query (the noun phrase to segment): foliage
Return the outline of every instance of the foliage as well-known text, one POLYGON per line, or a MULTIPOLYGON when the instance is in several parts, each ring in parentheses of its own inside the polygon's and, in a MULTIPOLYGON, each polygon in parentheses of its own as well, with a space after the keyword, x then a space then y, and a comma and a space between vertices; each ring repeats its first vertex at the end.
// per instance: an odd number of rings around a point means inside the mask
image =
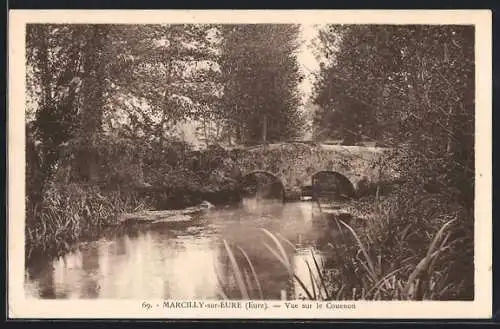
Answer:
POLYGON ((175 124, 187 119, 201 119, 211 116, 219 89, 217 58, 218 58, 217 43, 215 39, 210 37, 214 32, 213 26, 201 25, 143 25, 123 26, 114 26, 113 41, 117 62, 113 70, 114 93, 110 95, 109 118, 115 128, 127 128, 133 136, 143 136, 147 139, 163 139, 175 124), (125 126, 117 125, 116 117, 111 114, 126 115, 125 126))
POLYGON ((226 160, 231 156, 228 151, 219 146, 213 145, 201 152, 192 150, 190 146, 184 142, 171 140, 168 148, 163 149, 159 152, 153 149, 143 166, 149 169, 144 172, 144 180, 151 185, 150 190, 155 196, 157 208, 180 207, 188 206, 206 200, 215 203, 236 201, 240 186, 235 176, 231 174, 231 168, 226 167, 226 160))
POLYGON ((318 123, 325 122, 331 133, 356 140, 367 138, 373 140, 383 141, 388 145, 410 144, 420 150, 431 150, 435 152, 448 152, 460 146, 460 141, 467 142, 467 151, 471 150, 470 141, 473 137, 474 93, 474 32, 471 26, 434 26, 348 25, 344 26, 331 26, 319 33, 323 54, 328 57, 316 86, 316 101, 324 110, 318 118, 318 123))
POLYGON ((383 141, 385 145, 400 148, 405 145, 412 163, 406 165, 416 167, 421 172, 425 167, 427 172, 432 172, 445 162, 448 171, 461 171, 467 178, 463 177, 471 184, 470 178, 473 174, 474 130, 474 29, 468 26, 370 26, 331 26, 319 34, 329 59, 329 65, 324 67, 316 87, 316 101, 325 111, 318 116, 318 121, 332 126, 328 130, 334 135, 353 140, 367 139, 383 141), (414 166, 414 158, 423 160, 423 166, 414 166), (428 162, 440 164, 429 169, 428 162), (332 44, 337 46, 336 51, 332 50, 332 44))
MULTIPOLYGON (((473 248, 459 248, 459 246, 473 246, 473 228, 467 208, 443 196, 438 196, 417 190, 409 184, 404 184, 397 193, 371 202, 372 214, 361 223, 342 224, 343 233, 355 237, 357 248, 350 253, 344 253, 345 257, 351 257, 359 279, 354 288, 370 291, 379 295, 371 295, 371 298, 391 299, 390 298, 423 300, 427 299, 448 300, 452 299, 469 300, 474 296, 473 282, 474 276, 472 257, 473 248), (375 282, 379 283, 376 289, 372 289, 375 282)), ((343 245, 335 246, 335 250, 344 250, 343 245)))
POLYGON ((273 141, 290 139, 296 136, 301 130, 304 122, 299 111, 299 101, 298 84, 301 78, 298 67, 296 53, 298 46, 297 40, 299 27, 295 25, 259 25, 227 25, 222 28, 223 43, 222 41, 221 69, 224 82, 224 93, 221 102, 226 122, 229 130, 237 142, 248 143, 256 143, 264 140, 273 141))
POLYGON ((51 184, 44 192, 41 203, 27 203, 26 230, 26 259, 27 265, 34 260, 60 256, 72 249, 74 243, 95 238, 107 227, 115 223, 119 213, 136 209, 146 206, 132 193, 122 193, 118 191, 104 192, 95 186, 78 184, 62 185, 51 184))
POLYGON ((93 208, 86 212, 67 204, 75 195, 64 198, 66 185, 90 186, 80 197, 84 200, 101 191, 105 196, 102 202, 116 206, 105 211, 116 214, 121 210, 120 204, 113 202, 115 194, 153 201, 149 196, 139 195, 147 181, 154 181, 156 185, 178 193, 180 188, 188 186, 188 191, 196 189, 198 182, 204 182, 188 169, 182 168, 187 153, 186 144, 175 139, 173 129, 179 121, 210 117, 220 84, 217 78, 217 41, 214 37, 214 26, 200 25, 127 25, 29 24, 26 33, 27 95, 28 119, 26 123, 27 157, 27 235, 27 249, 38 248, 40 244, 57 249, 56 237, 48 232, 46 237, 39 237, 39 226, 50 226, 52 231, 63 230, 62 241, 70 244, 89 231, 99 231, 99 225, 93 225, 102 216, 93 208), (83 230, 77 229, 69 235, 65 230, 76 224, 73 216, 93 227, 83 230))
MULTIPOLYGON (((141 137, 145 142, 154 139, 163 140, 173 125, 180 120, 204 115, 215 89, 213 61, 217 54, 207 36, 209 27, 202 25, 137 25, 133 26, 113 25, 29 25, 27 29, 27 65, 30 69, 27 76, 28 93, 35 112, 32 133, 34 139, 40 142, 44 176, 49 181, 58 162, 60 149, 70 141, 98 149, 97 142, 102 141, 97 135, 103 132, 112 132, 130 138, 141 137), (210 65, 198 69, 197 64, 208 61, 210 65)), ((99 155, 92 151, 74 155, 84 164, 81 179, 94 180, 99 155)))
MULTIPOLYGON (((316 119, 319 133, 323 137, 342 138, 350 144, 369 139, 394 149, 386 160, 397 164, 404 184, 396 192, 398 196, 391 204, 391 215, 384 215, 377 221, 384 221, 384 230, 373 231, 373 225, 367 224, 369 228, 364 237, 375 244, 375 250, 386 245, 397 248, 393 256, 396 262, 402 261, 398 254, 424 259, 424 251, 432 243, 428 236, 434 236, 446 219, 456 219, 449 228, 450 235, 436 263, 441 265, 432 269, 424 284, 437 284, 437 276, 444 275, 443 282, 449 283, 446 294, 471 298, 473 284, 474 154, 474 73, 474 28, 470 26, 451 26, 332 25, 321 31, 319 39, 320 51, 326 59, 316 86, 316 103, 322 107, 316 119), (457 277, 457 271, 463 274, 461 279, 457 277), (461 255, 456 251, 460 244, 461 255)), ((427 298, 432 291, 427 286, 427 294, 422 291, 421 298, 427 298)))
MULTIPOLYGON (((106 225, 113 223, 118 213, 148 206, 160 208, 185 206, 222 191, 231 197, 238 188, 235 178, 225 176, 225 164, 232 154, 214 145, 201 154, 175 135, 175 127, 184 121, 200 120, 206 145, 233 138, 242 143, 288 140, 298 135, 304 124, 299 109, 297 50, 298 25, 107 25, 29 24, 27 28, 27 106, 30 111, 27 124, 27 190, 26 249, 28 261, 37 255, 60 255, 81 239, 95 238, 106 225)), ((317 112, 316 122, 318 138, 338 138, 349 144, 374 140, 396 149, 388 161, 397 162, 405 184, 384 202, 375 201, 375 213, 362 226, 336 221, 342 240, 332 245, 337 271, 320 271, 320 263, 308 264, 314 289, 305 293, 311 299, 391 299, 473 299, 474 111, 474 29, 468 26, 423 26, 331 25, 319 33, 319 48, 324 60, 315 89, 315 102, 322 109, 317 112)), ((243 267, 234 261, 234 251, 225 243, 243 297, 262 295, 257 274, 244 250, 239 250, 246 262, 243 267)), ((274 246, 267 244, 270 253, 290 271, 285 250, 292 244, 266 231, 274 246)), ((305 287, 304 278, 297 279, 305 287)))
MULTIPOLYGON (((302 298, 312 300, 474 300, 474 279, 473 262, 465 261, 473 257, 470 249, 461 250, 460 246, 470 243, 472 226, 465 229, 459 222, 466 220, 467 212, 457 212, 457 206, 449 204, 448 200, 437 200, 430 196, 423 199, 421 193, 415 193, 404 206, 399 205, 400 197, 395 194, 382 200, 368 200, 365 205, 370 208, 372 214, 361 223, 348 223, 337 217, 322 220, 333 220, 335 229, 331 231, 332 236, 327 250, 323 250, 324 258, 319 258, 311 249, 311 257, 304 258, 308 271, 308 275, 301 275, 294 271, 289 255, 297 252, 295 244, 281 236, 262 229, 268 238, 261 242, 301 288, 295 292, 294 298, 302 298)), ((238 257, 243 262, 237 262, 233 250, 225 243, 227 252, 231 260, 231 271, 236 280, 238 289, 234 291, 219 277, 220 296, 227 299, 234 298, 256 298, 260 292, 259 273, 255 272, 252 260, 247 257, 238 257), (241 281, 238 277, 247 279, 241 281)), ((239 253, 246 255, 245 251, 240 248, 239 253)), ((357 202, 357 207, 363 206, 357 202)))

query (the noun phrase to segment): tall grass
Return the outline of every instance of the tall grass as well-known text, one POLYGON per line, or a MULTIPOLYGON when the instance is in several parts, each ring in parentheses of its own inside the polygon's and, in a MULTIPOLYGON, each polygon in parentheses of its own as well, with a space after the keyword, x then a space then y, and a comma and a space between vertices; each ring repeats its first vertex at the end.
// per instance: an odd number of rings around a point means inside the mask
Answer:
MULTIPOLYGON (((239 291, 239 298, 244 299, 255 299, 264 297, 260 281, 253 264, 245 250, 238 246, 237 249, 241 254, 244 257, 245 263, 243 264, 238 263, 235 253, 226 240, 222 240, 230 262, 230 268, 237 284, 237 287, 239 291)), ((222 298, 227 299, 235 294, 230 290, 228 283, 224 281, 218 269, 216 268, 216 274, 220 289, 219 294, 222 298)))
POLYGON ((116 223, 117 215, 122 212, 139 209, 145 205, 132 193, 125 193, 117 191, 109 192, 103 192, 96 186, 73 184, 65 186, 59 186, 54 184, 44 191, 43 199, 40 203, 33 205, 28 202, 26 217, 25 235, 26 239, 25 246, 27 264, 41 257, 56 257, 64 254, 71 250, 76 243, 86 239, 96 238, 106 227, 116 223))
MULTIPOLYGON (((312 300, 435 300, 464 299, 468 300, 473 298, 473 258, 470 250, 473 246, 471 232, 463 229, 471 219, 456 211, 457 207, 442 207, 443 203, 434 197, 414 204, 410 211, 396 199, 381 200, 378 196, 372 203, 371 214, 358 226, 336 218, 337 233, 330 241, 327 256, 333 260, 333 266, 329 268, 311 251, 310 261, 303 259, 307 267, 307 275, 301 277, 295 272, 288 255, 286 249, 296 252, 293 243, 262 228, 265 238, 262 243, 275 260, 280 263, 290 276, 302 289, 306 298, 312 300), (435 217, 415 219, 412 215, 415 211, 424 216, 433 213, 435 217), (459 247, 463 248, 463 253, 457 252, 459 247)), ((232 258, 231 265, 233 273, 245 272, 232 258)), ((240 291, 250 291, 251 287, 246 286, 244 280, 238 280, 240 291)), ((246 262, 251 265, 251 261, 246 256, 246 262)))

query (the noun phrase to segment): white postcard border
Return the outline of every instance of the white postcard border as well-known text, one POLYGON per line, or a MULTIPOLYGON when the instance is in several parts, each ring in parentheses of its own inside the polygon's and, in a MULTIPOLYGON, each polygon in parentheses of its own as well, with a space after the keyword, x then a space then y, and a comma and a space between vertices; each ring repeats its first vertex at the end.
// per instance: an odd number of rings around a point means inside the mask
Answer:
POLYGON ((10 10, 9 15, 9 46, 8 143, 8 301, 10 318, 257 318, 265 319, 276 318, 294 319, 383 318, 405 319, 414 318, 491 318, 492 300, 492 127, 492 43, 491 10, 288 10, 284 11, 272 10, 81 10, 10 10), (327 302, 322 302, 322 308, 305 309, 301 306, 306 303, 316 305, 316 301, 306 302, 289 301, 300 306, 296 309, 287 309, 282 301, 268 301, 269 304, 282 304, 280 308, 271 307, 267 310, 247 310, 243 307, 219 309, 186 307, 172 309, 163 307, 164 301, 130 300, 51 300, 27 299, 24 292, 24 270, 25 156, 24 151, 25 133, 25 25, 29 23, 111 23, 134 24, 169 23, 298 23, 314 25, 327 23, 342 24, 470 24, 476 27, 476 114, 475 247, 475 300, 470 302, 449 301, 427 302, 378 301, 330 302, 332 308, 327 307, 327 302), (354 309, 333 308, 333 304, 355 305, 354 309), (143 303, 152 304, 152 308, 146 309, 143 303))

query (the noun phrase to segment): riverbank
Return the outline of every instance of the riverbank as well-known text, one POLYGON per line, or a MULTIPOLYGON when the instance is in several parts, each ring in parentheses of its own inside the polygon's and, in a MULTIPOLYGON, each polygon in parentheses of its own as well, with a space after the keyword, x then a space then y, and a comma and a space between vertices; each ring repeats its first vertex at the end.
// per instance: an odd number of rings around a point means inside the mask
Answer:
MULTIPOLYGON (((325 233, 320 221, 311 223, 311 211, 314 206, 309 202, 282 203, 270 200, 245 199, 237 205, 219 206, 196 213, 194 224, 169 226, 162 225, 152 226, 146 223, 120 226, 119 230, 105 235, 96 241, 78 244, 78 249, 58 259, 46 261, 27 271, 27 288, 33 295, 41 298, 108 299, 130 298, 191 299, 218 299, 217 290, 220 285, 217 279, 217 272, 225 283, 234 284, 230 263, 225 256, 223 239, 227 240, 235 254, 237 261, 246 261, 236 246, 241 247, 254 262, 255 270, 259 276, 264 299, 279 299, 281 289, 293 289, 285 271, 274 264, 264 245, 259 244, 265 237, 260 228, 276 232, 296 243, 315 241, 325 233)), ((293 253, 288 253, 289 258, 294 258, 293 253)))
MULTIPOLYGON (((474 300, 474 267, 473 214, 464 207, 460 202, 454 201, 444 194, 436 193, 429 193, 410 184, 406 184, 387 195, 373 195, 346 202, 340 211, 323 211, 321 218, 327 220, 326 239, 322 243, 322 256, 318 259, 311 250, 310 255, 304 258, 308 271, 305 275, 298 276, 293 265, 287 259, 287 250, 296 250, 295 245, 274 232, 266 232, 271 238, 272 244, 266 245, 277 266, 281 264, 291 275, 302 291, 304 299, 327 300, 474 300)), ((232 264, 233 273, 244 273, 247 262, 252 263, 254 259, 232 264)), ((256 289, 250 280, 249 286, 242 282, 237 294, 256 289)), ((228 248, 227 253, 230 255, 235 252, 228 248)))
POLYGON ((354 205, 345 207, 353 216, 363 220, 347 221, 337 217, 335 221, 341 232, 341 238, 332 240, 330 246, 334 262, 339 265, 334 270, 324 274, 325 281, 322 285, 330 287, 325 295, 326 299, 425 300, 474 300, 474 269, 473 265, 474 241, 473 227, 474 215, 463 204, 444 193, 430 193, 409 183, 388 194, 371 196, 357 200, 354 205))
MULTIPOLYGON (((317 285, 305 294, 305 298, 326 300, 335 299, 352 299, 471 300, 473 296, 473 272, 470 267, 473 257, 473 217, 462 211, 459 203, 453 203, 443 195, 428 193, 404 186, 388 194, 381 195, 377 194, 342 202, 341 206, 323 206, 321 217, 312 216, 328 225, 320 225, 324 259, 309 259, 311 278, 302 276, 302 282, 313 282, 317 285), (459 257, 466 261, 460 262, 452 261, 459 257), (317 270, 317 264, 322 264, 321 270, 317 270)), ((165 225, 165 219, 174 223, 176 228, 190 232, 191 218, 198 216, 212 216, 201 207, 192 207, 180 210, 149 211, 144 203, 124 193, 107 194, 95 188, 70 185, 61 190, 41 210, 36 218, 46 220, 37 222, 38 235, 47 240, 28 240, 27 246, 32 253, 28 259, 40 259, 34 256, 60 256, 71 250, 72 246, 87 240, 94 240, 109 229, 120 227, 120 218, 141 222, 141 217, 147 217, 145 230, 153 223, 165 225)), ((271 230, 269 232, 279 244, 265 259, 271 259, 285 250, 297 247, 271 230)), ((245 263, 257 261, 260 256, 247 250, 250 259, 239 259, 245 263)), ((279 267, 285 257, 276 257, 272 266, 279 267)), ((30 230, 28 237, 34 238, 33 226, 29 226, 30 230)), ((232 273, 237 273, 240 265, 233 265, 232 273)), ((198 223, 194 230, 204 229, 198 223)), ((227 294, 227 298, 239 297, 227 294)), ((130 228, 136 225, 122 225, 130 228)), ((137 232, 132 236, 143 233, 137 232)))
POLYGON ((213 185, 210 191, 198 192, 172 190, 156 188, 142 188, 110 190, 87 184, 51 184, 44 192, 42 199, 37 205, 27 203, 25 234, 25 265, 29 266, 40 259, 48 259, 62 256, 73 250, 78 243, 98 239, 103 233, 121 225, 125 225, 124 216, 137 217, 138 213, 156 210, 166 216, 155 219, 159 221, 168 217, 167 214, 175 214, 181 209, 187 211, 202 210, 204 206, 200 207, 205 197, 210 200, 217 200, 226 204, 237 202, 239 198, 239 192, 235 187, 232 191, 224 190, 217 190, 213 185))

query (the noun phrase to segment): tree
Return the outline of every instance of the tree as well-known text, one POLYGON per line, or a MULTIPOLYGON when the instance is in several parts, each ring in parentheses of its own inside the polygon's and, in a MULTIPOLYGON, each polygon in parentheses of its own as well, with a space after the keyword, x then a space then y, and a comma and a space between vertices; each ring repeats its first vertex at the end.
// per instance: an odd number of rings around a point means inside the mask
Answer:
MULTIPOLYGON (((398 233, 405 227, 413 232, 411 239, 407 236, 403 242, 405 247, 398 250, 397 255, 425 255, 430 243, 428 236, 436 233, 446 220, 455 219, 449 234, 448 243, 461 246, 449 248, 440 258, 441 265, 434 273, 446 273, 444 283, 454 287, 453 298, 471 299, 474 295, 474 145, 475 108, 474 28, 470 26, 448 25, 397 25, 350 25, 328 27, 321 33, 322 55, 327 58, 316 87, 316 101, 325 111, 318 119, 327 134, 346 137, 348 132, 345 127, 360 128, 351 132, 355 140, 365 138, 379 141, 394 149, 394 156, 388 160, 392 163, 398 161, 404 183, 399 186, 398 194, 393 196, 386 229, 389 233, 381 244, 380 254, 386 254, 385 249, 395 242, 393 231, 398 233), (360 108, 355 104, 364 104, 360 108)), ((430 276, 423 274, 419 279, 426 285, 430 276)))
MULTIPOLYGON (((35 169, 36 176, 30 189, 31 197, 36 200, 40 197, 41 190, 47 181, 51 180, 59 160, 61 148, 77 135, 76 131, 79 125, 78 114, 79 93, 82 83, 80 73, 82 69, 82 52, 88 40, 87 35, 87 28, 82 26, 52 25, 27 25, 27 49, 26 64, 29 69, 27 77, 28 94, 33 102, 37 104, 34 116, 34 122, 27 127, 27 140, 40 146, 35 149, 33 144, 27 148, 34 152, 39 152, 38 159, 39 168, 35 169)), ((27 172, 34 172, 32 168, 27 172)), ((28 166, 34 164, 27 162, 28 166)))
MULTIPOLYGON (((434 26, 392 26, 361 25, 357 26, 332 26, 322 31, 320 37, 325 44, 323 52, 329 59, 329 65, 324 67, 321 78, 316 87, 316 102, 324 106, 335 102, 335 98, 344 97, 366 105, 376 114, 378 123, 386 124, 390 121, 401 121, 407 118, 410 106, 427 108, 432 104, 454 103, 461 101, 470 104, 473 87, 472 75, 473 71, 473 31, 471 27, 449 26, 442 27, 434 26), (449 90, 461 97, 454 99, 448 98, 449 90), (336 43, 337 51, 331 50, 331 43, 336 43)), ((393 127, 387 134, 394 135, 398 133, 399 127, 393 127)), ((405 136, 398 136, 399 141, 405 141, 405 136)), ((439 109, 434 110, 440 114, 439 109)))
MULTIPOLYGON (((353 25, 349 26, 330 26, 321 32, 320 38, 324 46, 322 51, 329 64, 323 67, 320 79, 316 86, 316 103, 326 110, 319 119, 331 118, 325 122, 331 127, 330 133, 346 137, 346 126, 350 128, 358 140, 364 138, 382 141, 388 146, 408 145, 414 154, 411 158, 422 160, 421 168, 428 168, 425 173, 446 186, 450 185, 450 175, 454 177, 454 184, 468 196, 469 201, 473 200, 474 108, 474 29, 468 26, 431 26, 353 25), (462 173, 461 178, 455 177, 457 173, 462 173), (434 163, 436 167, 429 168, 434 163)), ((416 167, 413 160, 408 166, 416 167)))
POLYGON ((145 146, 158 141, 158 145, 149 145, 161 149, 170 130, 179 120, 209 116, 217 96, 218 83, 216 79, 217 69, 214 65, 218 54, 209 36, 211 26, 200 25, 29 25, 27 29, 27 80, 29 104, 35 104, 32 128, 28 130, 32 136, 31 140, 40 142, 42 181, 36 184, 42 188, 46 181, 50 181, 63 153, 69 158, 73 158, 75 180, 96 182, 104 153, 111 151, 109 132, 115 131, 118 138, 135 139, 137 156, 145 146))
POLYGON ((218 56, 216 42, 210 38, 214 26, 206 25, 191 25, 150 25, 116 26, 114 30, 115 55, 118 59, 113 71, 116 77, 114 81, 114 91, 110 105, 115 109, 128 108, 126 115, 131 133, 139 132, 147 139, 164 139, 171 128, 181 121, 188 119, 199 119, 210 116, 218 97, 217 60, 218 56))
POLYGON ((295 25, 228 25, 221 28, 223 37, 221 63, 222 78, 224 82, 224 92, 221 104, 224 110, 226 122, 229 129, 238 142, 254 143, 261 141, 277 141, 295 137, 300 132, 303 122, 299 108, 298 84, 301 78, 297 64, 296 53, 298 46, 298 38, 299 28, 295 25))

